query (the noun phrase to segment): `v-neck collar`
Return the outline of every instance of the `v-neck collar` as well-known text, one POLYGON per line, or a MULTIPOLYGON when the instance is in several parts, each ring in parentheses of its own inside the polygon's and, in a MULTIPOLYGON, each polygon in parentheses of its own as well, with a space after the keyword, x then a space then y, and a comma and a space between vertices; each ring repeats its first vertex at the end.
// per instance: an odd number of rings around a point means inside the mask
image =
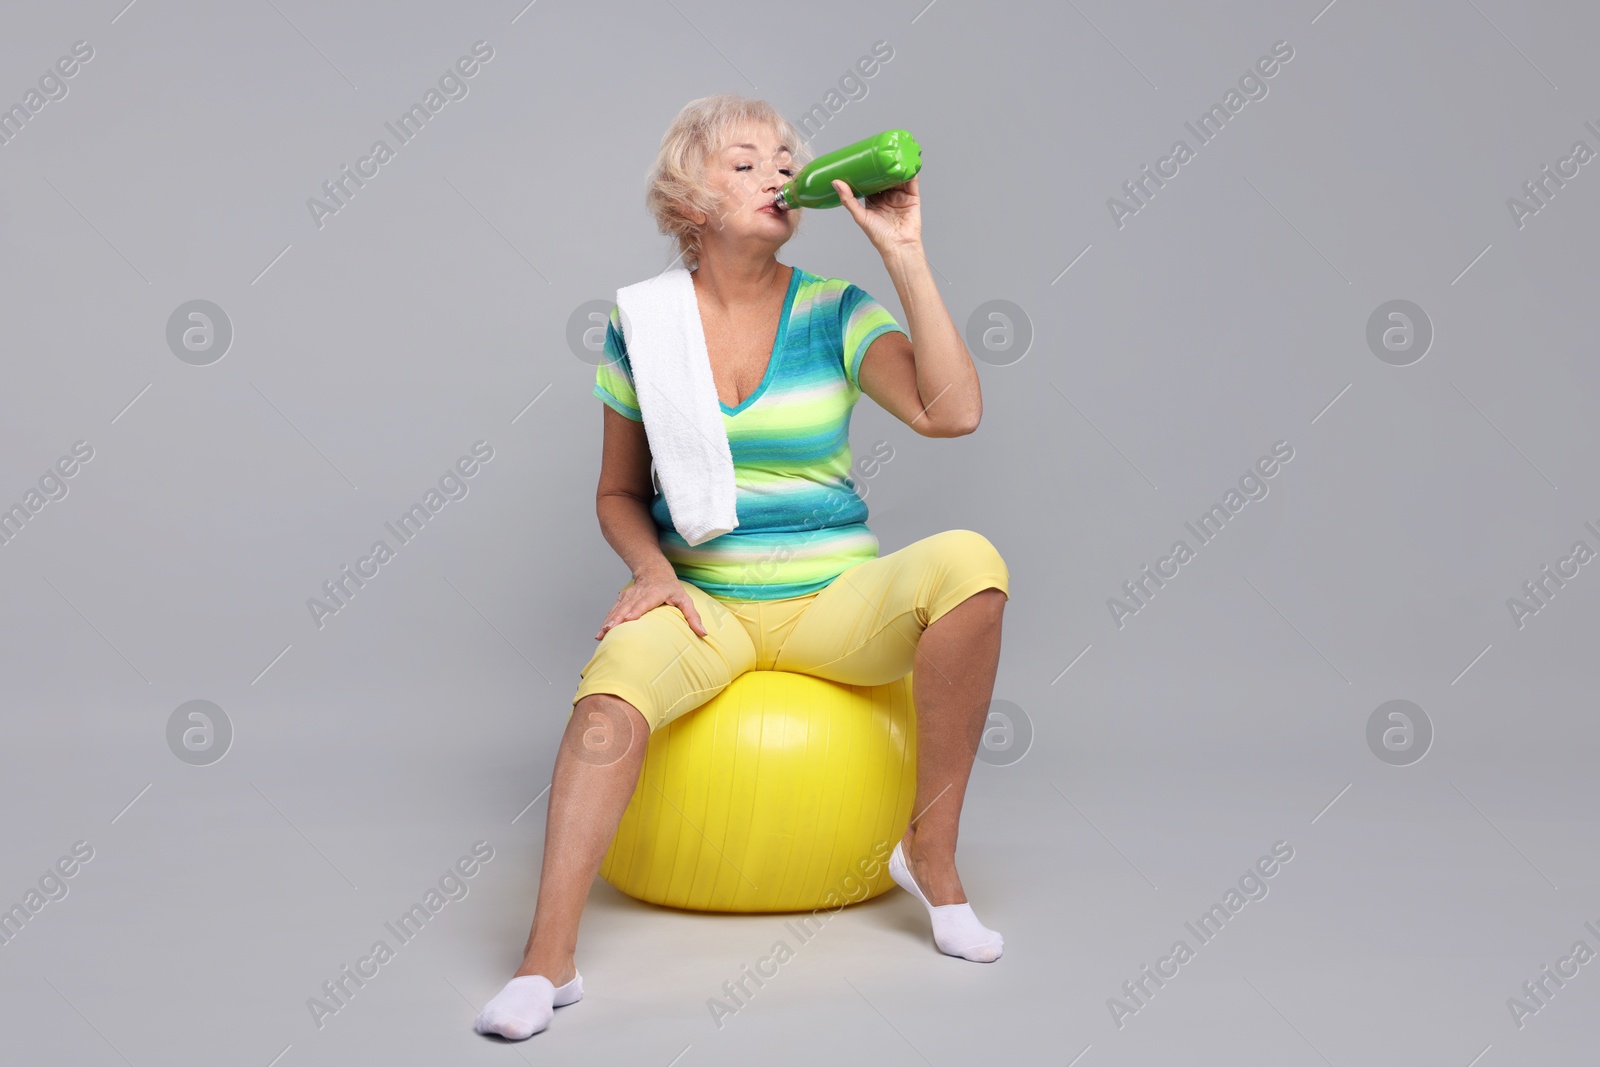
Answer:
POLYGON ((763 395, 775 375, 785 344, 786 334, 801 273, 798 267, 791 266, 791 275, 786 292, 778 326, 764 376, 754 391, 734 407, 729 407, 718 398, 719 406, 724 415, 736 415, 747 409, 763 395))

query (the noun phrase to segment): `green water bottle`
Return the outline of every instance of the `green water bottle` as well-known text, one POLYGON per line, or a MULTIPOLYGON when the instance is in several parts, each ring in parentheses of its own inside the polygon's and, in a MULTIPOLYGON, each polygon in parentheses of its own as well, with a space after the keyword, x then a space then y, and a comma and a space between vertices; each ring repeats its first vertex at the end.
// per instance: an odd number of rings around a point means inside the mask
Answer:
POLYGON ((828 153, 813 160, 781 188, 777 196, 778 207, 785 210, 798 207, 825 208, 840 206, 840 199, 830 182, 843 179, 859 199, 907 182, 918 173, 922 164, 920 145, 907 130, 889 130, 828 153))

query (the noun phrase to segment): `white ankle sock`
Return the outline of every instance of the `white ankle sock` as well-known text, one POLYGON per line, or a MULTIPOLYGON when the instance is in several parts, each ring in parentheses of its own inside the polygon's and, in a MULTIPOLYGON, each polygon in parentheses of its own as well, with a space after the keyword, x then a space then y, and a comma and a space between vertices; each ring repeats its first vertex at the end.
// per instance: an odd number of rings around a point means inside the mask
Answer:
POLYGON ((497 1034, 513 1040, 521 1040, 545 1029, 553 1016, 553 1009, 579 1001, 583 995, 581 975, 575 973, 574 979, 560 987, 555 987, 549 979, 541 975, 516 976, 482 1009, 475 1022, 475 1030, 482 1034, 497 1034))
POLYGON ((902 852, 901 844, 897 842, 889 861, 889 871, 895 882, 922 901, 931 916, 935 943, 941 952, 977 962, 992 962, 1002 955, 1003 939, 999 933, 984 926, 977 918, 968 902, 938 906, 931 905, 911 874, 902 852))

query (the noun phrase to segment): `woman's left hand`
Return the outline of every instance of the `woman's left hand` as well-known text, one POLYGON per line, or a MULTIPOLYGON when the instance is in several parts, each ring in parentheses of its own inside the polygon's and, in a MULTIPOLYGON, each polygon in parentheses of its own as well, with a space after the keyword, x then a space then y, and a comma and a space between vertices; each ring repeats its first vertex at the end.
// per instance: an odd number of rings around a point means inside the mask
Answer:
POLYGON ((887 254, 895 248, 920 245, 920 199, 918 193, 918 175, 906 182, 867 197, 864 202, 856 199, 848 184, 836 179, 832 184, 842 204, 860 226, 880 253, 887 254))

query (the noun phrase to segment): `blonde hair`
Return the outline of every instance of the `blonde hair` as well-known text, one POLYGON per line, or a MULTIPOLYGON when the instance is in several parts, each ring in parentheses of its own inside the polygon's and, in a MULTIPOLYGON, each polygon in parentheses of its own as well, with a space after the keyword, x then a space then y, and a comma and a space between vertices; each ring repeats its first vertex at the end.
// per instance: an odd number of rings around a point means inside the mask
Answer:
POLYGON ((695 223, 689 215, 697 210, 710 218, 719 205, 719 198, 704 184, 708 157, 724 148, 733 128, 746 121, 768 124, 792 153, 796 167, 810 159, 809 147, 797 128, 767 102, 730 93, 721 93, 690 101, 679 112, 663 136, 656 159, 647 174, 646 207, 655 218, 660 232, 673 237, 687 269, 694 269, 698 264, 702 223, 695 223))

